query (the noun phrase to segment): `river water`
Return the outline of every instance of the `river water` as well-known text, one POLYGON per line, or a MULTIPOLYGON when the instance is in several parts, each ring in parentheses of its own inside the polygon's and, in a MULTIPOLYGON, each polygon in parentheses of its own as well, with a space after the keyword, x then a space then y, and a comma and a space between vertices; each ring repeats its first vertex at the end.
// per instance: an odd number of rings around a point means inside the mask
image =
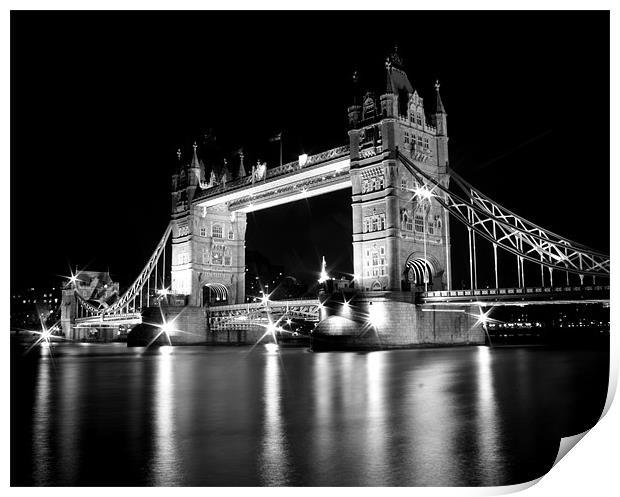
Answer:
POLYGON ((241 486, 284 485, 407 486, 498 485, 520 483, 541 476, 550 468, 556 456, 560 437, 579 433, 594 425, 602 410, 607 390, 609 352, 607 347, 580 350, 537 347, 488 348, 472 347, 393 351, 314 353, 298 347, 271 352, 264 347, 165 347, 148 351, 119 344, 61 344, 12 358, 11 391, 11 485, 126 485, 241 486))

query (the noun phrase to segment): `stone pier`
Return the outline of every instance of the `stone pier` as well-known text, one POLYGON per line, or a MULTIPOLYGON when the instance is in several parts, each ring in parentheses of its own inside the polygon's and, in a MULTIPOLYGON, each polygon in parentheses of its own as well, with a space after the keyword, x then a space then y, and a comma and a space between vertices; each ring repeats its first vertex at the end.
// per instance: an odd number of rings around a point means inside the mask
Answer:
POLYGON ((478 310, 475 306, 458 304, 449 308, 430 305, 415 305, 414 294, 410 292, 361 292, 354 295, 336 294, 325 300, 320 322, 313 333, 313 350, 389 349, 438 346, 477 345, 485 343, 485 332, 481 325, 475 323, 478 310))
MULTIPOLYGON (((145 346, 159 334, 164 321, 171 324, 168 333, 172 345, 207 344, 207 321, 204 307, 182 306, 161 304, 161 307, 150 307, 144 310, 142 314, 143 322, 132 329, 128 336, 128 346, 145 346)), ((159 345, 169 345, 168 340, 165 335, 161 334, 155 343, 159 345)))

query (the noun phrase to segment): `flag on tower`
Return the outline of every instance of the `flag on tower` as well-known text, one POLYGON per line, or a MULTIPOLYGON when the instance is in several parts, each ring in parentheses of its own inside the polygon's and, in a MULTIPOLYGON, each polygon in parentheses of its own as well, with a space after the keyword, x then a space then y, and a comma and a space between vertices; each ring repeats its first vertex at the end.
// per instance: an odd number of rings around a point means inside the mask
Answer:
POLYGON ((276 142, 281 141, 282 137, 282 132, 280 132, 269 139, 270 142, 276 142))

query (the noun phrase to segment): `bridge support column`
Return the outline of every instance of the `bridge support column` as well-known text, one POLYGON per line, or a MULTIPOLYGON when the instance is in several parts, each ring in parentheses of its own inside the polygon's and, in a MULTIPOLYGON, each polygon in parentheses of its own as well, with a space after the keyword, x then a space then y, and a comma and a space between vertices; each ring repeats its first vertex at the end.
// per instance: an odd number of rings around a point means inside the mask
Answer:
POLYGON ((74 330, 77 306, 77 303, 74 289, 67 289, 62 291, 61 314, 61 328, 65 338, 68 340, 75 340, 74 330))

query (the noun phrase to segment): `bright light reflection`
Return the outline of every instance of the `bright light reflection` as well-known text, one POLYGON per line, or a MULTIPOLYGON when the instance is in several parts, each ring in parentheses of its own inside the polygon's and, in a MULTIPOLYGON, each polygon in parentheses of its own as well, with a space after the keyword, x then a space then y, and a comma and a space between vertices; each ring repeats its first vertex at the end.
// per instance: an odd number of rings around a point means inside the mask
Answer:
POLYGON ((476 465, 476 472, 482 473, 486 481, 499 483, 500 476, 497 465, 493 463, 495 451, 498 446, 498 427, 497 404, 494 390, 492 364, 492 350, 486 346, 479 346, 477 361, 477 403, 475 420, 477 427, 478 436, 476 439, 481 449, 475 452, 481 456, 476 465))
POLYGON ((414 189, 414 194, 420 198, 421 198, 425 200, 430 200, 433 196, 433 195, 432 191, 428 189, 425 185, 423 185, 414 189))
POLYGON ((281 405, 282 398, 281 389, 281 377, 279 356, 270 353, 266 358, 263 391, 264 404, 263 423, 263 437, 259 461, 259 473, 264 485, 273 486, 282 486, 287 484, 287 476, 289 472, 288 444, 283 427, 281 405))
MULTIPOLYGON (((40 336, 32 343, 24 353, 24 355, 28 354, 32 349, 38 345, 43 348, 49 348, 51 344, 53 338, 54 338, 53 332, 59 329, 59 321, 49 328, 48 329, 41 317, 39 317, 40 322, 41 326, 41 331, 28 330, 29 332, 40 336)), ((65 339, 62 337, 54 337, 60 339, 65 339)), ((51 355, 51 348, 50 353, 51 355)))
POLYGON ((51 391, 52 387, 50 378, 51 370, 50 363, 47 359, 43 359, 40 364, 36 385, 34 402, 32 444, 33 455, 36 462, 34 466, 33 478, 36 485, 51 485, 53 476, 52 467, 53 459, 50 441, 50 434, 51 430, 50 417, 53 414, 50 409, 50 405, 51 391))
POLYGON ((174 414, 175 400, 174 396, 172 358, 170 354, 172 347, 160 347, 162 355, 157 362, 156 381, 156 391, 153 397, 155 403, 153 407, 155 416, 154 449, 154 455, 151 463, 155 486, 164 486, 174 484, 179 473, 179 459, 176 452, 175 437, 174 433, 175 429, 174 414))
POLYGON ((276 343, 268 343, 264 345, 268 353, 274 353, 278 351, 279 347, 276 343))
POLYGON ((385 314, 384 310, 380 304, 374 303, 370 303, 369 308, 369 321, 372 326, 377 327, 385 323, 385 314))
POLYGON ((365 465, 367 469, 363 476, 362 485, 370 485, 384 477, 385 466, 383 466, 384 462, 389 459, 386 445, 386 419, 390 411, 386 402, 386 380, 390 377, 386 370, 388 365, 386 352, 371 352, 366 355, 365 373, 366 377, 366 404, 361 431, 363 438, 365 465))
POLYGON ((487 323, 500 323, 501 321, 491 318, 490 315, 493 310, 492 306, 487 312, 483 311, 482 307, 479 307, 478 314, 469 314, 477 319, 474 326, 482 325, 485 330, 487 329, 487 323))

